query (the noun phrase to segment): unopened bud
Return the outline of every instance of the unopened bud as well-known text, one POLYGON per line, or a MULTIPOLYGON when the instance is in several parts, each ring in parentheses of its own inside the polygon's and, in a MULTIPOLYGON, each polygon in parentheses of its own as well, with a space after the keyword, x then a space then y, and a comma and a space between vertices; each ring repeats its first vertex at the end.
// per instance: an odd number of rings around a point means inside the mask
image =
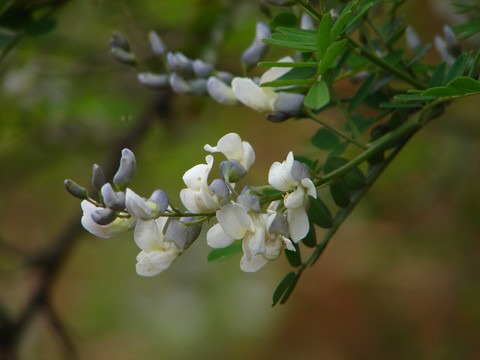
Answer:
POLYGON ((237 197, 237 203, 241 205, 242 207, 248 211, 252 210, 256 212, 260 212, 261 211, 261 207, 260 205, 258 196, 257 196, 253 194, 243 194, 237 197))
POLYGON ((128 149, 122 149, 122 155, 119 168, 117 172, 113 178, 113 182, 119 190, 125 190, 128 185, 133 178, 136 168, 136 160, 133 152, 128 149))
POLYGON ((184 76, 193 76, 194 72, 192 61, 180 52, 175 53, 169 52, 167 54, 167 62, 172 72, 178 73, 184 76))
POLYGON ((330 11, 331 19, 332 22, 335 22, 338 18, 339 16, 336 10, 332 8, 330 11))
POLYGON ((191 91, 191 87, 190 86, 181 76, 176 73, 172 73, 169 79, 169 82, 171 87, 173 91, 179 94, 183 94, 183 95, 187 94, 191 91))
POLYGON ((217 195, 220 201, 221 206, 225 205, 229 201, 230 191, 228 187, 223 180, 217 178, 213 180, 208 189, 213 192, 217 195))
POLYGON ((220 169, 220 173, 223 179, 228 182, 233 183, 240 181, 247 173, 243 166, 241 166, 237 160, 230 160, 221 162, 219 167, 220 169))
POLYGON ((115 192, 113 188, 110 183, 105 183, 101 189, 101 192, 105 205, 109 208, 115 211, 123 211, 125 208, 125 192, 115 192))
POLYGON ((88 192, 86 188, 82 187, 70 179, 68 179, 64 181, 64 183, 65 189, 73 196, 83 200, 88 198, 88 192))
POLYGON ((96 210, 91 214, 91 218, 92 218, 94 222, 100 225, 107 225, 111 223, 115 220, 117 216, 115 212, 112 210, 108 208, 103 208, 96 210))
POLYGON ((406 40, 407 47, 411 50, 419 49, 422 45, 422 43, 419 37, 412 27, 409 24, 406 28, 405 32, 406 40))
POLYGON ((257 22, 256 27, 256 33, 255 38, 250 47, 246 49, 243 53, 241 57, 241 61, 246 65, 247 70, 249 70, 255 66, 258 62, 262 60, 268 50, 269 45, 261 41, 270 37, 271 32, 268 26, 261 22, 257 22))
POLYGON ((301 29, 306 30, 314 30, 316 27, 314 19, 309 15, 307 13, 303 13, 301 17, 300 26, 301 29))
POLYGON ((234 76, 232 73, 224 71, 218 71, 217 73, 216 71, 216 76, 221 80, 227 84, 230 84, 234 76))
POLYGON ((131 50, 129 43, 125 37, 119 33, 115 32, 114 32, 110 40, 111 48, 118 48, 122 49, 127 52, 130 52, 131 50))
POLYGON ((213 76, 208 79, 207 85, 207 89, 209 94, 213 99, 219 103, 226 105, 236 105, 239 103, 233 92, 232 88, 220 79, 213 76))
POLYGON ((148 72, 146 73, 139 73, 137 76, 138 81, 143 85, 144 85, 151 88, 161 90, 168 88, 169 83, 169 79, 168 75, 164 74, 153 74, 148 72))
POLYGON ((149 39, 150 45, 152 50, 155 55, 159 56, 163 55, 166 51, 167 49, 164 43, 158 34, 154 31, 150 31, 149 35, 149 39))
POLYGON ((214 67, 210 64, 205 62, 199 59, 195 59, 192 64, 194 71, 197 76, 201 78, 205 78, 209 77, 212 72, 213 68, 214 67))
POLYGON ((274 112, 276 113, 272 113, 266 114, 266 119, 272 122, 277 123, 279 123, 288 120, 291 116, 285 113, 279 112, 274 112))
POLYGON ((303 104, 306 95, 300 94, 290 93, 284 92, 280 92, 274 105, 274 110, 281 112, 291 115, 295 116, 300 114, 303 104))
POLYGON ((297 181, 301 181, 303 179, 307 178, 311 178, 311 173, 308 167, 304 164, 300 162, 295 160, 292 168, 291 173, 293 180, 297 181))
POLYGON ((101 191, 102 186, 104 185, 106 181, 104 173, 102 169, 99 165, 95 164, 93 165, 92 178, 92 184, 94 188, 98 191, 101 191))
POLYGON ((462 53, 462 50, 456 36, 453 31, 449 26, 445 24, 443 27, 443 31, 445 36, 445 40, 447 48, 447 50, 452 56, 456 58, 457 57, 462 53))
POLYGON ((159 212, 162 213, 168 208, 169 203, 169 199, 165 192, 164 191, 159 189, 154 191, 151 196, 148 200, 149 201, 156 203, 158 206, 159 212))
POLYGON ((137 64, 137 60, 135 55, 133 53, 125 51, 124 49, 116 47, 112 47, 114 48, 111 48, 111 53, 115 59, 116 60, 121 63, 128 65, 134 66, 137 64))

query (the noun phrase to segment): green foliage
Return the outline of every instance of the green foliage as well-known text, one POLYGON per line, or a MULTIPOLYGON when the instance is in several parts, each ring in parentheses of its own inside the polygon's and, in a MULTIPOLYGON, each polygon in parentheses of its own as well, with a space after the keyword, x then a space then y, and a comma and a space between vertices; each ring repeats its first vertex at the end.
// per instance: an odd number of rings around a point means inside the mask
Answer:
POLYGON ((242 251, 242 244, 240 243, 235 243, 225 248, 223 248, 215 249, 209 252, 208 257, 207 255, 208 262, 216 262, 224 260, 242 251))

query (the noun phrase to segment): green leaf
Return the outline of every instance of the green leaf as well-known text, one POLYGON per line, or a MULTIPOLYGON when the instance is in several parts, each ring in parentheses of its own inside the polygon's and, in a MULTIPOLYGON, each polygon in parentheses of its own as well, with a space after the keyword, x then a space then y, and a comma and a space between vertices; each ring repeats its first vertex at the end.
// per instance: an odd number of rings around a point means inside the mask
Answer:
POLYGON ((479 32, 480 32, 480 18, 476 18, 466 23, 457 26, 452 29, 454 31, 458 33, 465 33, 460 36, 459 35, 459 39, 464 39, 469 37, 479 32))
POLYGON ((294 243, 293 244, 294 248, 295 246, 296 251, 292 251, 285 248, 285 254, 287 258, 287 259, 291 266, 296 267, 300 266, 302 262, 301 257, 300 250, 298 244, 294 243))
POLYGON ((345 150, 348 145, 348 141, 347 143, 346 141, 341 143, 330 152, 327 157, 336 157, 342 154, 345 150))
MULTIPOLYGON (((332 42, 336 40, 336 38, 344 31, 342 31, 349 19, 352 14, 352 10, 347 10, 348 6, 342 12, 337 19, 332 27, 330 34, 330 42, 332 42)), ((353 4, 352 2, 348 5, 353 4)))
POLYGON ((345 182, 344 179, 340 179, 340 180, 330 185, 329 189, 335 203, 340 207, 345 207, 349 205, 350 203, 350 195, 348 187, 345 182))
POLYGON ((317 50, 317 46, 316 44, 308 43, 303 43, 303 44, 294 40, 293 41, 289 41, 276 39, 273 37, 274 33, 271 39, 263 39, 262 41, 268 44, 273 45, 289 48, 297 50, 304 52, 313 52, 317 50))
POLYGON ((446 62, 442 62, 435 70, 429 83, 428 86, 430 88, 434 87, 438 87, 444 84, 444 79, 447 66, 446 62))
POLYGON ((448 83, 454 79, 463 75, 467 66, 469 58, 470 58, 470 54, 461 54, 455 61, 447 74, 445 78, 445 83, 448 83))
POLYGON ((318 81, 312 86, 307 95, 304 101, 305 105, 314 109, 317 110, 329 103, 330 97, 329 91, 326 83, 323 79, 318 81))
POLYGON ((46 34, 52 31, 56 28, 57 24, 57 23, 56 19, 52 18, 44 18, 31 24, 26 28, 27 32, 32 35, 37 36, 46 34))
POLYGON ((299 277, 299 276, 295 274, 295 276, 292 280, 282 297, 280 301, 280 304, 284 304, 286 302, 293 291, 298 281, 299 277))
POLYGON ((310 77, 316 74, 316 67, 308 67, 304 68, 303 67, 299 68, 294 68, 276 80, 292 80, 305 79, 310 77))
MULTIPOLYGON (((365 176, 361 170, 358 167, 351 170, 341 178, 345 180, 345 184, 351 191, 359 190, 365 186, 366 182, 365 176)), ((348 163, 348 160, 338 157, 328 157, 324 164, 323 170, 324 174, 328 174, 340 168, 348 163)))
MULTIPOLYGON (((373 117, 366 119, 360 114, 354 114, 352 117, 353 122, 360 133, 362 133, 368 129, 375 121, 375 118, 373 117)), ((348 131, 352 131, 351 127, 349 123, 345 123, 345 130, 348 131)))
POLYGON ((215 249, 211 251, 210 252, 207 256, 208 263, 209 262, 216 262, 224 260, 228 258, 237 253, 242 251, 242 243, 235 243, 225 248, 215 249))
POLYGON ((298 68, 302 68, 309 67, 307 68, 315 67, 319 64, 315 62, 261 62, 257 64, 260 67, 285 67, 298 68))
POLYGON ((307 235, 302 240, 303 244, 306 246, 311 248, 316 246, 317 243, 316 234, 315 228, 313 223, 310 222, 309 225, 309 231, 307 235))
POLYGON ((310 208, 308 212, 308 216, 310 220, 317 225, 323 228, 329 228, 333 226, 333 219, 331 214, 328 208, 320 198, 315 199, 310 196, 310 208))
POLYGON ((382 58, 385 61, 391 65, 395 65, 399 63, 402 58, 403 54, 403 50, 397 50, 390 52, 382 58))
POLYGON ((409 94, 399 94, 394 96, 394 99, 400 100, 411 101, 425 101, 423 102, 434 100, 437 98, 434 96, 428 96, 409 94))
POLYGON ((282 296, 293 283, 294 282, 296 277, 297 277, 295 272, 291 271, 283 278, 277 286, 273 294, 272 299, 272 307, 275 306, 282 296))
POLYGON ((350 103, 348 109, 349 112, 352 112, 358 105, 364 101, 372 87, 373 87, 375 78, 376 77, 376 73, 371 73, 363 83, 359 89, 355 94, 350 103))
POLYGON ((294 85, 298 85, 309 84, 316 81, 314 80, 316 79, 299 79, 293 80, 295 79, 289 80, 282 80, 279 79, 261 84, 261 87, 280 87, 294 85))
POLYGON ((349 20, 347 26, 346 24, 345 30, 347 30, 351 27, 358 23, 358 20, 364 16, 368 11, 369 9, 381 1, 379 0, 366 0, 360 5, 358 14, 353 18, 349 20))
POLYGON ((393 102, 389 103, 382 103, 378 106, 382 109, 389 108, 402 108, 419 107, 423 107, 423 105, 421 104, 416 104, 401 102, 393 102))
POLYGON ((456 78, 449 83, 448 87, 452 86, 456 88, 470 92, 480 92, 480 82, 471 78, 467 77, 458 77, 460 78, 456 78))
POLYGON ((319 25, 318 32, 318 54, 320 58, 323 58, 328 47, 331 43, 330 38, 331 16, 329 12, 324 15, 323 16, 319 25))
POLYGON ((296 27, 297 25, 297 18, 294 14, 290 13, 280 13, 271 21, 269 25, 271 29, 275 29, 280 26, 289 27, 296 27))
POLYGON ((464 95, 466 92, 464 90, 458 89, 451 87, 434 87, 436 88, 431 88, 423 92, 422 95, 427 96, 434 96, 438 97, 449 96, 453 96, 464 95))
POLYGON ((344 39, 344 40, 337 42, 334 43, 329 46, 326 51, 325 54, 321 60, 317 73, 318 75, 322 75, 325 73, 335 60, 338 55, 339 55, 346 45, 347 39, 344 39))
POLYGON ((423 57, 426 53, 431 47, 431 44, 426 44, 426 45, 421 47, 412 58, 408 64, 407 63, 407 67, 411 67, 412 66, 423 57))
POLYGON ((323 129, 318 130, 316 134, 312 137, 311 142, 313 145, 322 150, 331 150, 338 146, 340 142, 338 138, 335 134, 328 130, 323 128, 323 129))
POLYGON ((5 47, 9 44, 13 37, 9 35, 0 33, 0 49, 6 48, 5 47))

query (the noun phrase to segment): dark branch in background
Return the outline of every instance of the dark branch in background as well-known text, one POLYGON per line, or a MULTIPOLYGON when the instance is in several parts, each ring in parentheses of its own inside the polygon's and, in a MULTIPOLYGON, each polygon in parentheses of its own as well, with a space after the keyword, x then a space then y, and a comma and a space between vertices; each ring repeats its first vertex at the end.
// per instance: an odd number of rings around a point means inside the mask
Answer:
MULTIPOLYGON (((40 255, 36 255, 30 263, 38 269, 39 277, 37 285, 17 319, 13 319, 0 304, 0 358, 4 360, 17 360, 17 349, 24 333, 33 321, 34 317, 37 313, 44 313, 47 319, 56 333, 64 348, 68 359, 75 358, 75 348, 61 320, 52 306, 50 296, 52 288, 62 270, 75 243, 79 236, 84 231, 79 220, 79 213, 75 212, 70 221, 54 240, 51 246, 40 255)), ((170 92, 163 92, 155 95, 150 105, 138 119, 131 129, 126 132, 123 136, 113 143, 105 168, 105 174, 107 178, 111 178, 117 169, 119 155, 122 149, 126 147, 134 149, 147 131, 155 117, 159 116, 161 120, 167 120, 170 116, 169 100, 170 92)))

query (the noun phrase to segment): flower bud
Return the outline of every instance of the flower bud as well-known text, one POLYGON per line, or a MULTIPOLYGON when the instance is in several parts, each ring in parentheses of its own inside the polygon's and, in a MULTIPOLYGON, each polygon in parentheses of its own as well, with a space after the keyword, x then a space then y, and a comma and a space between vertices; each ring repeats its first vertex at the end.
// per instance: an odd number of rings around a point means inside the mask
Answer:
POLYGON ((104 173, 102 169, 99 165, 95 164, 93 165, 92 178, 92 184, 94 188, 98 191, 101 191, 102 186, 104 185, 106 181, 104 173))
POLYGON ((130 52, 131 50, 129 43, 125 37, 119 33, 115 32, 114 32, 110 40, 111 48, 119 48, 127 52, 130 52))
POLYGON ((406 40, 407 47, 411 50, 419 49, 422 45, 422 43, 416 32, 414 30, 409 24, 406 28, 405 32, 406 40))
POLYGON ((150 31, 149 36, 149 38, 150 46, 154 54, 158 56, 162 56, 167 50, 167 49, 164 43, 158 34, 154 31, 150 31))
POLYGON ((233 183, 240 181, 248 173, 243 166, 241 166, 237 160, 230 160, 221 162, 220 167, 220 173, 223 179, 228 182, 233 183))
POLYGON ((300 181, 305 178, 311 178, 311 173, 308 167, 304 164, 296 160, 293 163, 293 168, 292 166, 291 175, 294 181, 300 181))
POLYGON ((274 113, 270 113, 266 115, 266 119, 269 121, 276 123, 282 122, 288 120, 291 116, 288 115, 288 114, 280 112, 276 112, 274 113))
POLYGON ((258 62, 262 60, 268 50, 269 45, 261 41, 270 37, 271 32, 268 26, 261 22, 257 22, 256 27, 256 33, 255 38, 252 44, 243 53, 241 57, 241 61, 246 65, 247 70, 249 70, 255 66, 258 62))
POLYGON ((119 190, 125 190, 128 185, 132 179, 135 173, 136 167, 136 161, 133 152, 128 149, 122 149, 122 155, 119 168, 117 172, 113 178, 113 182, 119 190))
POLYGON ((199 59, 197 59, 192 62, 193 69, 196 75, 201 78, 207 78, 212 73, 213 67, 212 65, 203 61, 199 59))
POLYGON ((332 8, 330 11, 331 19, 332 23, 336 21, 337 20, 339 16, 336 10, 332 8))
POLYGON ((168 75, 164 74, 155 74, 147 72, 148 73, 139 73, 137 76, 138 81, 143 85, 151 88, 156 89, 162 90, 168 88, 169 83, 169 79, 168 75))
POLYGON ((281 112, 291 115, 295 116, 300 114, 303 104, 306 95, 292 93, 280 92, 276 101, 274 105, 274 110, 281 112))
POLYGON ((217 77, 211 76, 213 77, 209 77, 207 84, 207 90, 210 95, 213 99, 219 103, 226 105, 235 105, 239 104, 239 103, 233 92, 232 88, 225 83, 217 77))
POLYGON ((116 47, 112 47, 111 49, 111 53, 115 59, 117 61, 123 64, 134 66, 137 64, 137 59, 135 55, 133 53, 125 51, 124 49, 116 47))
POLYGON ((111 223, 115 220, 117 216, 115 212, 112 210, 108 208, 101 208, 91 213, 91 217, 96 224, 101 225, 107 225, 111 223))
POLYGON ((123 211, 125 208, 125 192, 115 192, 113 188, 110 183, 105 183, 101 189, 101 192, 105 205, 109 208, 115 211, 123 211))
POLYGON ((256 212, 260 212, 261 211, 261 207, 260 205, 258 196, 257 196, 253 194, 243 194, 237 197, 237 203, 241 205, 244 209, 248 211, 252 210, 256 212))
POLYGON ((306 30, 315 30, 316 28, 315 22, 313 18, 309 15, 307 13, 303 13, 301 17, 300 26, 301 29, 306 30))
POLYGON ((234 77, 234 75, 229 72, 223 71, 218 71, 217 73, 216 71, 216 76, 221 80, 227 84, 230 84, 232 80, 234 77))
POLYGON ((230 191, 228 187, 223 180, 217 178, 213 180, 208 189, 216 194, 220 201, 220 206, 222 206, 229 202, 230 191))
POLYGON ((192 61, 180 52, 175 53, 169 52, 167 54, 167 62, 172 72, 178 73, 184 76, 193 76, 194 72, 192 61))
POLYGON ((83 187, 82 187, 70 179, 68 179, 64 181, 64 183, 65 189, 72 195, 75 197, 83 200, 88 198, 88 190, 83 187))
POLYGON ((149 201, 156 203, 158 206, 159 212, 162 213, 168 208, 169 203, 169 199, 165 192, 164 191, 159 189, 154 191, 151 196, 148 200, 149 201))

